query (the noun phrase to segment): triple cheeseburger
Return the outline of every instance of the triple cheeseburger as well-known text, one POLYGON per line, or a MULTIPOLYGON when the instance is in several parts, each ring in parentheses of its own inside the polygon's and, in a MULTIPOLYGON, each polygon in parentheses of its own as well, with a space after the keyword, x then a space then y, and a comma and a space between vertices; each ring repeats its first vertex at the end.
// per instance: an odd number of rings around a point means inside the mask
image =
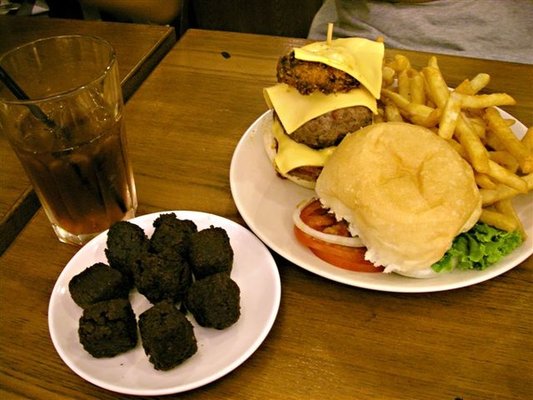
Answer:
POLYGON ((277 84, 264 90, 264 97, 274 116, 272 131, 265 134, 265 146, 277 172, 283 177, 308 188, 314 188, 315 182, 325 162, 346 135, 372 123, 373 114, 377 113, 377 100, 380 96, 384 50, 383 43, 360 38, 347 38, 314 43, 295 49, 288 54, 280 58, 277 68, 277 84))

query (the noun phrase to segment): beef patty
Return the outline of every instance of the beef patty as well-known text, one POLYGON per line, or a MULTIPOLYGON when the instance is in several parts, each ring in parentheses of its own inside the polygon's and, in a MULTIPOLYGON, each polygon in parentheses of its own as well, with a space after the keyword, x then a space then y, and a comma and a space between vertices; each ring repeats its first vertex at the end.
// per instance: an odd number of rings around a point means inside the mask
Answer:
POLYGON ((338 145, 346 135, 372 123, 372 112, 367 107, 361 106, 353 106, 332 111, 317 117, 309 121, 290 134, 289 137, 295 141, 306 145, 312 148, 317 149, 338 145))

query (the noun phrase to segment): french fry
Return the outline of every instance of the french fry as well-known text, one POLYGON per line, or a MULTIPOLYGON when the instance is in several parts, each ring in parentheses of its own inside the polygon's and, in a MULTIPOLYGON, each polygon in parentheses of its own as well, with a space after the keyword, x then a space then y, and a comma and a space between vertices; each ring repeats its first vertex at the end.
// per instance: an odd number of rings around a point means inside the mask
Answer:
POLYGON ((485 136, 484 141, 487 147, 488 147, 496 151, 507 151, 506 148, 498 136, 491 130, 487 130, 485 136))
POLYGON ((440 70, 439 66, 438 65, 437 58, 435 56, 431 56, 428 61, 428 67, 435 68, 440 70))
MULTIPOLYGON (((518 191, 510 187, 500 183, 496 189, 480 189, 480 193, 482 198, 482 202, 483 206, 488 206, 493 204, 501 200, 509 199, 518 195, 519 193, 518 191)), ((533 189, 533 173, 520 177, 525 181, 529 192, 533 189)))
POLYGON ((479 188, 488 189, 495 189, 497 188, 497 184, 491 179, 491 177, 486 174, 475 173, 474 175, 476 183, 479 188))
POLYGON ((374 115, 374 121, 372 122, 376 123, 385 122, 386 120, 384 114, 384 109, 379 107, 378 106, 377 112, 378 113, 374 115))
POLYGON ((471 127, 469 122, 462 113, 458 116, 456 134, 459 141, 466 151, 468 159, 476 171, 482 173, 488 173, 490 169, 488 152, 479 137, 471 127))
POLYGON ((395 70, 392 68, 388 66, 384 66, 382 70, 382 73, 383 87, 387 87, 392 85, 394 83, 395 75, 395 70))
POLYGON ((527 193, 528 189, 527 184, 524 180, 515 174, 503 167, 497 163, 489 159, 489 170, 486 174, 494 179, 514 189, 520 193, 527 193))
POLYGON ((485 139, 486 137, 486 125, 482 117, 471 116, 467 119, 469 119, 470 125, 472 128, 481 139, 485 139))
POLYGON ((517 173, 519 166, 518 162, 508 151, 489 151, 489 157, 492 161, 496 162, 504 167, 513 173, 517 173))
POLYGON ((456 93, 472 95, 475 94, 475 93, 470 80, 466 79, 458 85, 454 90, 456 93))
POLYGON ((393 101, 387 98, 384 98, 383 101, 385 107, 384 110, 384 116, 386 121, 403 122, 403 119, 397 106, 393 101))
POLYGON ((482 209, 480 217, 480 221, 497 228, 509 232, 515 231, 518 227, 516 221, 511 217, 495 210, 487 209, 482 209))
POLYGON ((453 139, 448 139, 447 141, 456 151, 462 158, 467 159, 467 154, 461 144, 454 139, 452 138, 453 139))
POLYGON ((452 92, 448 99, 444 108, 439 122, 439 126, 438 133, 442 138, 447 139, 451 139, 455 131, 456 126, 457 122, 461 109, 461 95, 452 92))
POLYGON ((383 89, 382 92, 383 95, 391 100, 401 110, 405 111, 409 117, 414 118, 420 121, 423 121, 430 118, 435 119, 435 114, 431 113, 435 111, 435 109, 422 104, 417 104, 410 102, 405 98, 398 93, 392 91, 387 89, 383 89))
POLYGON ((490 81, 490 75, 489 75, 485 73, 478 73, 471 81, 471 85, 474 91, 473 95, 477 93, 488 85, 490 81))
MULTIPOLYGON (((418 125, 425 127, 429 129, 436 127, 440 119, 441 111, 440 109, 433 109, 430 113, 424 116, 422 112, 419 114, 415 112, 411 115, 412 122, 418 125)), ((415 102, 410 104, 416 106, 415 102)))
POLYGON ((490 81, 490 75, 483 73, 479 73, 471 80, 465 79, 461 84, 456 87, 455 91, 462 94, 469 95, 475 95, 480 91, 487 86, 490 81))
POLYGON ((418 104, 426 104, 426 96, 424 84, 424 80, 423 76, 419 73, 415 71, 415 72, 411 78, 410 83, 411 83, 410 87, 411 99, 412 102, 418 104))
POLYGON ((422 71, 427 85, 428 93, 428 97, 440 108, 444 108, 450 94, 448 87, 439 69, 434 67, 426 67, 422 69, 422 71))
POLYGON ((488 189, 480 188, 480 193, 482 200, 482 206, 489 206, 494 204, 498 201, 514 197, 519 194, 519 192, 503 184, 499 184, 495 189, 488 189))
POLYGON ((515 220, 516 225, 517 225, 516 229, 520 234, 524 242, 527 238, 527 234, 522 223, 515 210, 512 204, 511 198, 510 199, 502 200, 495 203, 496 210, 509 217, 515 220))
POLYGON ((398 92, 401 96, 410 101, 411 100, 410 91, 410 78, 408 74, 408 70, 402 70, 398 75, 398 92))
POLYGON ((505 93, 493 93, 495 94, 473 95, 466 95, 462 94, 461 102, 464 108, 486 108, 496 106, 515 105, 516 101, 509 95, 505 93))
POLYGON ((495 135, 502 146, 517 159, 523 173, 528 173, 533 171, 533 154, 513 133, 511 129, 495 108, 491 108, 486 109, 485 116, 488 127, 495 135))
POLYGON ((386 65, 393 69, 397 72, 400 72, 407 69, 411 68, 410 62, 408 58, 406 56, 399 54, 398 54, 394 56, 394 60, 386 65))

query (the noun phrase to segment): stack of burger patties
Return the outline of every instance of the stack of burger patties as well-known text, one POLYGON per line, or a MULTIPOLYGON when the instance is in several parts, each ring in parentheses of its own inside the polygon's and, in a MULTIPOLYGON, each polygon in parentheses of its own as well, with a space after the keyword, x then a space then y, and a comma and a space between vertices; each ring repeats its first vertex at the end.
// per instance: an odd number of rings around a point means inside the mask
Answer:
POLYGON ((277 67, 277 84, 264 90, 264 96, 268 105, 273 111, 272 131, 265 132, 265 147, 275 169, 279 175, 307 188, 313 188, 325 162, 346 135, 372 123, 381 89, 384 48, 383 43, 360 38, 346 38, 313 43, 300 48, 295 48, 288 54, 280 58, 277 67))

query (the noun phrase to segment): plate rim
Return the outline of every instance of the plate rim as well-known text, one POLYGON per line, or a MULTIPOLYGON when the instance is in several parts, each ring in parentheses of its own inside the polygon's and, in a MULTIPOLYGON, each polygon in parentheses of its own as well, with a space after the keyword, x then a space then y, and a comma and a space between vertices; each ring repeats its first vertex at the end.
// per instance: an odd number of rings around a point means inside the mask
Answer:
MULTIPOLYGON (((278 267, 268 247, 253 234, 249 229, 234 221, 222 216, 201 211, 191 210, 170 210, 150 213, 138 216, 127 221, 129 222, 145 224, 150 223, 161 214, 170 213, 176 213, 178 218, 187 218, 195 220, 199 218, 214 219, 212 226, 221 226, 216 222, 221 222, 247 235, 247 239, 260 248, 266 257, 264 262, 268 267, 268 273, 272 279, 272 304, 258 336, 252 341, 250 345, 228 364, 211 374, 195 381, 177 385, 173 385, 163 388, 134 389, 104 381, 91 375, 76 364, 62 347, 60 340, 60 336, 56 331, 54 320, 56 316, 56 303, 60 301, 60 292, 68 282, 69 275, 82 272, 75 269, 76 261, 81 257, 84 250, 91 251, 92 247, 101 242, 107 235, 107 230, 99 234, 80 249, 72 256, 60 273, 55 282, 50 296, 48 308, 48 320, 49 334, 56 351, 64 363, 75 373, 83 379, 94 385, 113 392, 129 395, 148 396, 155 396, 175 394, 195 389, 215 381, 230 373, 241 365, 254 354, 268 336, 278 315, 281 301, 281 280, 278 267)), ((135 350, 143 351, 140 336, 135 350)), ((193 324, 197 325, 193 318, 188 318, 193 324)), ((154 369, 155 374, 161 372, 154 369)), ((80 307, 80 317, 82 312, 80 307)), ((66 296, 70 297, 67 292, 66 296)))

